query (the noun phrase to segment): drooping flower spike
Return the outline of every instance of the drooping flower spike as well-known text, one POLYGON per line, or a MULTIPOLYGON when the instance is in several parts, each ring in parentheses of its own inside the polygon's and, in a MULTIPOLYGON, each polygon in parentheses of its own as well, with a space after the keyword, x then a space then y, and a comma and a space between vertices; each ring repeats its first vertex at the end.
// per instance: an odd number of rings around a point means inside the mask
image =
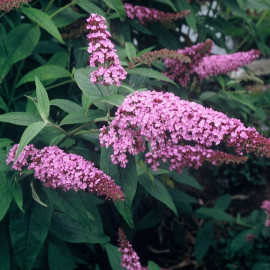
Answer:
POLYGON ((111 42, 109 38, 111 35, 107 30, 106 20, 102 15, 92 14, 87 20, 87 29, 91 31, 87 36, 89 43, 88 48, 88 52, 91 54, 89 59, 91 67, 97 67, 97 70, 93 71, 90 76, 91 82, 95 84, 99 82, 104 85, 110 85, 114 84, 120 86, 122 80, 126 79, 126 72, 121 65, 113 43, 111 42))
POLYGON ((9 11, 15 8, 19 8, 21 4, 30 2, 32 0, 0 0, 0 10, 9 11))
POLYGON ((136 252, 134 251, 132 246, 128 240, 122 228, 119 228, 118 232, 118 236, 119 250, 121 253, 121 266, 125 268, 123 269, 130 270, 145 270, 148 268, 143 267, 140 263, 139 258, 136 252))
POLYGON ((252 152, 258 155, 270 157, 270 140, 262 136, 253 128, 246 128, 240 120, 228 117, 224 114, 196 103, 183 100, 171 93, 165 93, 153 91, 147 91, 145 92, 137 92, 126 97, 122 105, 118 108, 115 118, 108 127, 101 128, 100 141, 101 145, 107 147, 111 146, 113 149, 113 153, 111 157, 113 163, 118 163, 124 168, 127 163, 127 153, 134 155, 145 152, 145 161, 150 165, 153 170, 157 170, 160 166, 160 162, 168 162, 170 170, 175 170, 179 172, 185 167, 199 168, 206 161, 216 164, 235 162, 237 163, 246 161, 247 157, 242 155, 252 152), (228 147, 234 148, 236 155, 230 154, 212 149, 212 146, 221 144, 222 143, 228 147), (147 150, 146 146, 147 142, 149 146, 147 150))
POLYGON ((169 12, 165 12, 155 9, 137 5, 133 6, 132 4, 126 3, 124 5, 127 17, 131 19, 137 18, 139 22, 139 23, 144 24, 147 22, 153 22, 170 23, 177 20, 182 19, 191 13, 190 12, 189 10, 185 10, 180 12, 171 13, 169 12))
POLYGON ((195 45, 191 47, 187 47, 177 51, 181 54, 187 56, 191 59, 191 63, 184 63, 180 61, 173 59, 165 59, 164 62, 167 68, 165 75, 175 81, 178 81, 182 86, 186 86, 190 79, 190 75, 195 75, 201 80, 204 78, 215 75, 224 74, 230 71, 235 71, 239 68, 251 62, 256 59, 260 56, 260 52, 257 50, 251 50, 247 52, 240 52, 232 54, 224 55, 209 55, 211 51, 213 43, 210 39, 204 43, 200 43, 195 45))
POLYGON ((12 168, 21 171, 24 167, 34 171, 34 177, 42 181, 46 187, 54 189, 59 188, 65 191, 72 189, 76 191, 81 190, 85 190, 90 193, 95 193, 98 195, 105 195, 107 199, 120 200, 124 200, 124 194, 121 190, 108 175, 104 174, 101 170, 95 168, 93 163, 84 159, 80 156, 75 154, 67 154, 62 150, 55 146, 44 147, 44 148, 40 150, 35 148, 34 145, 27 145, 14 163, 18 145, 14 145, 8 154, 7 163, 13 163, 12 168))

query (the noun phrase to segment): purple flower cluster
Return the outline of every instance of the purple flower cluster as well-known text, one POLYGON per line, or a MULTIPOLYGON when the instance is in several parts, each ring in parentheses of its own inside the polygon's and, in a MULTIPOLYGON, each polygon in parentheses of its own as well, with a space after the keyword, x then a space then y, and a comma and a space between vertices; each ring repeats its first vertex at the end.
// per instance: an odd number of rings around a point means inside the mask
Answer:
POLYGON ((147 268, 141 266, 138 255, 137 254, 133 249, 133 248, 129 241, 128 241, 123 229, 119 228, 118 233, 119 250, 121 253, 121 266, 128 270, 146 270, 147 268))
POLYGON ((183 18, 190 14, 190 10, 186 10, 179 12, 173 13, 165 12, 143 6, 137 6, 139 5, 133 6, 132 4, 126 3, 124 5, 127 17, 131 19, 137 18, 139 22, 139 23, 144 24, 149 21, 154 22, 169 23, 183 18))
POLYGON ((267 216, 267 221, 266 219, 265 225, 266 227, 270 227, 270 202, 269 200, 265 200, 262 204, 261 208, 264 210, 267 216))
POLYGON ((183 100, 171 93, 165 93, 153 91, 148 91, 144 92, 136 92, 132 95, 127 96, 122 104, 117 110, 115 119, 111 123, 107 129, 105 126, 101 128, 100 141, 101 145, 106 147, 113 146, 113 153, 111 157, 113 163, 119 163, 124 168, 127 163, 127 152, 133 155, 146 152, 146 142, 148 142, 148 152, 145 153, 145 161, 156 171, 159 167, 161 161, 168 162, 170 166, 170 170, 175 170, 179 172, 185 167, 190 167, 199 168, 205 160, 214 164, 234 162, 243 162, 248 159, 242 154, 252 152, 258 155, 270 156, 270 140, 262 136, 253 128, 245 128, 243 124, 240 120, 228 117, 224 114, 196 103, 183 100), (208 148, 222 143, 235 149, 236 155, 228 154, 224 152, 213 150, 208 148))
POLYGON ((186 86, 190 78, 190 75, 194 75, 198 76, 200 80, 207 77, 220 74, 224 74, 230 71, 235 71, 239 68, 251 62, 256 59, 260 56, 260 51, 256 50, 251 50, 247 52, 240 52, 232 54, 224 55, 209 55, 212 47, 212 41, 207 41, 204 43, 200 43, 191 47, 187 47, 183 49, 177 51, 181 54, 187 56, 191 59, 191 63, 184 63, 180 61, 172 59, 166 59, 165 64, 167 68, 167 72, 164 74, 173 80, 174 80, 179 82, 182 86, 186 86))
POLYGON ((80 156, 75 154, 67 154, 62 150, 55 146, 44 147, 44 148, 40 150, 31 145, 27 145, 14 163, 18 145, 14 145, 8 154, 7 163, 13 163, 12 168, 20 171, 25 167, 34 171, 34 177, 42 181, 46 187, 55 189, 60 188, 66 191, 72 189, 76 191, 81 190, 85 190, 91 193, 95 193, 98 195, 105 195, 107 199, 120 200, 124 200, 124 194, 121 190, 108 175, 104 174, 101 170, 95 168, 93 163, 84 159, 80 156))
POLYGON ((171 59, 167 58, 164 62, 167 68, 167 72, 164 74, 173 80, 178 81, 182 86, 186 86, 189 80, 190 74, 192 74, 195 67, 196 68, 197 67, 204 56, 208 55, 211 51, 213 44, 214 43, 210 40, 205 41, 207 42, 197 44, 191 47, 187 47, 181 50, 178 50, 178 53, 185 56, 189 57, 191 61, 188 63, 184 63, 174 59, 171 59))
POLYGON ((105 18, 100 15, 92 14, 87 20, 87 28, 91 32, 86 36, 89 42, 88 51, 91 55, 89 61, 90 59, 90 67, 99 67, 95 71, 91 73, 90 77, 92 83, 100 83, 104 85, 110 85, 115 84, 119 87, 122 79, 123 81, 126 77, 126 72, 120 64, 120 62, 113 44, 108 38, 112 35, 107 31, 107 27, 105 18))
POLYGON ((0 0, 0 10, 10 11, 11 10, 15 8, 21 7, 20 6, 21 4, 30 2, 32 0, 0 0))

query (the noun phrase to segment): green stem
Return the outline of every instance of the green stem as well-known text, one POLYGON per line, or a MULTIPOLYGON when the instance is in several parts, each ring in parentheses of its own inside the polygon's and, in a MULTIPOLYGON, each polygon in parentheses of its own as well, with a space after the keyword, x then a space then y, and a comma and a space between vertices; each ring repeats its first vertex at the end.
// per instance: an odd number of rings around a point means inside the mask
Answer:
POLYGON ((52 18, 53 17, 64 10, 70 6, 75 5, 77 1, 78 0, 72 0, 74 1, 70 1, 72 2, 68 4, 59 9, 49 16, 52 18))
POLYGON ((46 87, 47 90, 58 87, 59 86, 72 82, 76 82, 75 81, 74 79, 71 79, 57 84, 52 85, 48 87, 46 87))
POLYGON ((44 11, 46 14, 52 5, 54 1, 55 0, 50 0, 50 1, 46 7, 44 11))
POLYGON ((48 125, 60 130, 61 131, 66 135, 68 135, 68 132, 61 128, 61 127, 50 122, 47 123, 48 125))
POLYGON ((262 22, 266 16, 268 12, 268 10, 265 10, 260 18, 256 24, 256 27, 259 27, 262 22))

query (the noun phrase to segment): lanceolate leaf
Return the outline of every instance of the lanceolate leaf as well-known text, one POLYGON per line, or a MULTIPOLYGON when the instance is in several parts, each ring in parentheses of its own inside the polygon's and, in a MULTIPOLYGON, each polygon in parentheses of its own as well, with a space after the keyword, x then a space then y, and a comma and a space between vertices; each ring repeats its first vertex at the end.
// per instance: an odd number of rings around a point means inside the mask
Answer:
POLYGON ((118 165, 114 165, 111 161, 112 148, 105 149, 107 148, 102 147, 101 152, 101 169, 108 175, 113 179, 114 179, 116 184, 121 186, 121 188, 125 195, 125 201, 114 201, 116 207, 127 223, 132 229, 134 226, 132 212, 131 204, 137 189, 137 180, 136 165, 134 156, 129 156, 129 161, 126 167, 127 168, 123 168, 118 165))
POLYGON ((33 123, 26 128, 20 140, 18 149, 16 155, 16 159, 24 148, 46 125, 46 122, 36 122, 34 123, 33 123))
POLYGON ((104 0, 105 3, 111 8, 116 11, 121 21, 125 20, 126 16, 126 12, 125 11, 124 6, 121 0, 104 0))
POLYGON ((37 107, 41 116, 44 121, 46 121, 49 115, 50 108, 50 104, 49 100, 48 95, 44 87, 36 75, 35 78, 36 89, 37 101, 37 107))
POLYGON ((4 177, 4 175, 2 172, 0 176, 1 177, 0 186, 0 221, 2 220, 6 213, 9 207, 13 197, 12 194, 12 189, 10 181, 4 177))
POLYGON ((61 35, 58 30, 54 23, 50 17, 50 16, 40 10, 33 8, 20 7, 23 12, 27 17, 35 22, 41 27, 57 39, 62 43, 64 43, 63 39, 62 39, 61 35))
POLYGON ((212 222, 208 222, 201 227, 196 237, 195 248, 195 256, 197 261, 200 262, 204 257, 206 255, 213 240, 213 224, 212 222))
POLYGON ((78 5, 84 10, 88 12, 89 14, 94 13, 101 15, 104 17, 105 17, 105 14, 102 9, 99 8, 99 7, 92 3, 88 1, 83 0, 79 0, 75 3, 78 5))
POLYGON ((21 270, 28 270, 32 269, 33 264, 39 253, 43 245, 48 233, 49 228, 51 223, 52 211, 52 206, 43 193, 42 199, 48 207, 45 207, 32 200, 29 206, 24 213, 20 211, 16 204, 13 203, 10 212, 10 232, 11 240, 17 262, 21 270))
POLYGON ((166 205, 177 215, 177 211, 174 203, 169 193, 162 183, 161 183, 156 179, 155 178, 153 183, 150 179, 150 178, 144 175, 139 177, 139 183, 146 189, 149 194, 166 205))
POLYGON ((54 79, 66 78, 71 77, 71 75, 67 70, 60 66, 54 65, 43 65, 45 66, 41 66, 31 71, 25 75, 23 77, 18 83, 16 86, 17 87, 18 87, 23 84, 28 82, 32 82, 35 81, 35 76, 36 76, 41 80, 39 81, 44 81, 54 79))
POLYGON ((119 268, 121 264, 121 254, 118 249, 119 248, 111 244, 108 243, 104 245, 105 248, 107 253, 110 264, 112 268, 112 270, 119 270, 119 268))
POLYGON ((8 113, 0 115, 0 122, 4 122, 13 124, 18 125, 24 126, 28 126, 31 124, 42 120, 40 116, 36 114, 25 112, 12 112, 8 113))
POLYGON ((40 36, 40 30, 38 26, 31 24, 20 24, 12 30, 11 30, 7 36, 8 56, 11 60, 12 64, 17 62, 31 55, 34 49, 38 43, 40 36))
POLYGON ((81 110, 82 108, 81 106, 76 103, 69 100, 63 99, 54 99, 50 101, 50 105, 53 105, 58 107, 64 111, 68 113, 70 113, 81 110))
POLYGON ((147 77, 172 83, 172 84, 176 84, 173 81, 163 74, 162 73, 152 69, 144 68, 133 68, 135 69, 130 69, 128 70, 128 74, 133 74, 147 77))

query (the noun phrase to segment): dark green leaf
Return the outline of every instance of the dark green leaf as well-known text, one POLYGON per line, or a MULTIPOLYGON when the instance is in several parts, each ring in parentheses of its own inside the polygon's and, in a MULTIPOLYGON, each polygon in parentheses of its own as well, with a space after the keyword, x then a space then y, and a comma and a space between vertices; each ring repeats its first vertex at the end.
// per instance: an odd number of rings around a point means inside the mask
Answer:
POLYGON ((163 211, 160 209, 155 209, 151 210, 136 223, 136 229, 137 231, 141 230, 150 229, 148 228, 153 228, 158 224, 159 224, 163 215, 163 211))
POLYGON ((46 125, 46 122, 36 122, 31 124, 25 129, 25 130, 20 140, 18 149, 16 155, 16 159, 24 148, 46 125))
POLYGON ((4 122, 13 124, 18 125, 24 126, 28 126, 31 124, 42 120, 40 116, 36 114, 25 112, 12 112, 8 113, 0 115, 0 122, 4 122))
POLYGON ((2 220, 6 213, 9 208, 11 202, 13 197, 12 194, 12 190, 11 181, 5 178, 3 173, 1 174, 0 189, 0 221, 2 220))
POLYGON ((30 19, 37 23, 37 24, 62 43, 64 43, 64 42, 57 28, 52 20, 50 16, 38 9, 32 8, 21 7, 22 12, 30 19))
POLYGON ((69 249, 65 244, 63 241, 60 241, 56 239, 52 239, 49 243, 48 252, 49 270, 70 270, 75 269, 75 265, 72 254, 71 253, 69 249))
POLYGON ((225 195, 224 195, 218 198, 218 199, 215 204, 214 208, 219 209, 225 211, 226 211, 226 210, 229 206, 231 202, 231 195, 227 194, 225 195))
POLYGON ((125 42, 125 46, 126 54, 129 60, 132 62, 134 57, 136 57, 136 49, 134 45, 130 42, 125 42))
POLYGON ((116 11, 121 21, 124 21, 126 17, 126 13, 124 7, 124 6, 121 0, 104 0, 105 3, 111 8, 116 11))
POLYGON ((191 14, 186 17, 185 18, 186 21, 188 25, 192 28, 194 32, 197 32, 196 19, 195 13, 191 5, 185 0, 178 0, 177 3, 177 7, 179 11, 188 10, 192 11, 191 12, 191 14))
POLYGON ((180 174, 173 172, 171 173, 174 180, 179 183, 193 187, 199 190, 203 190, 203 189, 199 182, 197 182, 195 178, 187 171, 189 170, 184 169, 181 174, 180 174))
POLYGON ((52 20, 56 27, 61 28, 59 27, 64 27, 71 24, 72 23, 76 21, 83 16, 83 15, 77 12, 73 9, 69 7, 61 11, 61 12, 54 16, 52 20))
POLYGON ((76 111, 80 111, 82 108, 81 106, 76 103, 69 100, 63 99, 55 99, 50 101, 50 105, 53 105, 58 107, 64 111, 68 113, 71 113, 76 111))
POLYGON ((176 84, 173 81, 163 74, 162 73, 152 69, 144 68, 133 68, 135 69, 130 69, 128 70, 128 74, 133 74, 147 77, 172 83, 172 84, 176 84))
POLYGON ((106 16, 102 9, 99 8, 99 7, 92 3, 88 1, 82 0, 78 0, 76 4, 80 6, 83 10, 87 11, 89 14, 94 13, 98 14, 104 17, 106 16))
POLYGON ((234 222, 234 218, 230 215, 224 212, 223 210, 212 208, 200 207, 202 208, 197 209, 196 212, 197 214, 206 216, 212 218, 213 220, 222 221, 230 222, 234 222))
POLYGON ((156 263, 152 261, 148 261, 148 268, 146 269, 151 270, 160 270, 160 268, 156 263))
POLYGON ((13 186, 12 191, 12 195, 15 202, 21 211, 24 212, 23 207, 23 193, 21 185, 17 182, 15 180, 13 186))
POLYGON ((69 78, 72 76, 71 75, 67 70, 62 67, 55 65, 43 65, 45 66, 41 66, 29 72, 25 75, 23 77, 18 83, 16 86, 17 87, 25 83, 35 81, 35 76, 36 76, 42 81, 50 80, 52 79, 69 78))
POLYGON ((50 231, 52 233, 59 238, 65 241, 72 243, 106 243, 110 240, 109 239, 106 235, 102 234, 96 234, 89 232, 89 230, 84 226, 82 224, 71 218, 66 214, 65 213, 55 212, 53 215, 50 231))
POLYGON ((119 268, 121 264, 121 254, 117 247, 108 243, 103 246, 105 247, 109 260, 110 264, 112 268, 112 270, 119 270, 119 268))
POLYGON ((213 240, 213 226, 212 222, 207 222, 209 223, 206 223, 200 228, 196 237, 195 248, 195 256, 197 261, 200 262, 204 257, 207 253, 213 240))
POLYGON ((114 203, 116 207, 127 223, 131 228, 135 228, 134 227, 131 204, 136 192, 137 186, 137 178, 136 165, 134 156, 129 156, 129 161, 126 167, 127 168, 123 168, 119 165, 115 165, 111 162, 112 148, 108 148, 102 147, 101 150, 101 168, 105 174, 109 175, 113 179, 114 179, 116 184, 120 186, 125 195, 125 201, 115 201, 114 203))
POLYGON ((12 244, 18 265, 19 265, 21 270, 31 270, 33 265, 43 245, 48 233, 49 228, 51 223, 52 211, 52 206, 49 202, 43 193, 42 200, 49 206, 47 207, 42 206, 35 201, 31 201, 28 209, 25 209, 25 214, 19 210, 19 209, 13 202, 10 212, 10 235, 12 244))
POLYGON ((139 183, 146 189, 149 194, 166 205, 177 215, 177 210, 173 201, 170 194, 161 182, 156 179, 155 178, 153 183, 147 176, 144 175, 139 177, 139 183))
POLYGON ((0 172, 4 172, 9 171, 11 170, 10 165, 7 165, 6 160, 7 159, 7 155, 3 153, 0 153, 0 172))
POLYGON ((47 92, 37 76, 35 76, 36 91, 37 99, 37 107, 40 114, 43 120, 46 121, 49 115, 50 108, 50 104, 47 92))
POLYGON ((93 121, 98 118, 105 117, 106 115, 103 111, 93 110, 88 110, 87 112, 87 116, 85 110, 81 110, 79 111, 75 111, 71 113, 64 117, 65 118, 61 121, 60 126, 63 125, 71 124, 86 123, 90 121, 93 121))
POLYGON ((12 29, 7 36, 8 56, 11 60, 12 64, 26 58, 31 55, 34 49, 38 43, 40 36, 40 31, 38 27, 34 25, 30 24, 20 24, 20 25, 12 29))

